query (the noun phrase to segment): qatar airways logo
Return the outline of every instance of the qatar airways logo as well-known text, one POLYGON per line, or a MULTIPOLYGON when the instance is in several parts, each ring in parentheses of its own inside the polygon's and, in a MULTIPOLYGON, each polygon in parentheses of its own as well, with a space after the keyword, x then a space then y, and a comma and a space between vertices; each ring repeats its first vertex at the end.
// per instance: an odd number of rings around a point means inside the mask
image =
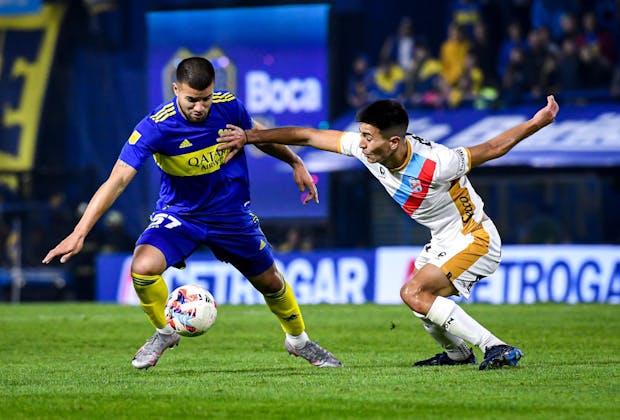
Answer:
POLYGON ((315 77, 286 79, 274 78, 264 71, 251 71, 246 74, 245 82, 246 88, 245 105, 250 113, 262 113, 271 112, 277 114, 288 112, 294 113, 305 112, 314 112, 322 110, 322 96, 321 81, 315 77))

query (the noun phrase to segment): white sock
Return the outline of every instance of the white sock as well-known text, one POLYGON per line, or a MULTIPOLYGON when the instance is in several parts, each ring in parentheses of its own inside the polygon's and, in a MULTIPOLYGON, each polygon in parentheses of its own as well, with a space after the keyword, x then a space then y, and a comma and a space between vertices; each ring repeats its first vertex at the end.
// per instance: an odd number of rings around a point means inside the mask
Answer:
POLYGON ((447 331, 442 327, 434 323, 423 315, 414 311, 413 314, 421 320, 424 328, 439 345, 444 348, 448 356, 453 360, 465 360, 471 356, 472 352, 467 344, 463 339, 452 334, 447 331))
POLYGON ((306 332, 305 331, 300 334, 301 335, 296 336, 286 333, 286 340, 297 349, 300 349, 304 347, 306 343, 310 340, 306 332))
POLYGON ((460 361, 465 360, 471 356, 472 351, 464 340, 450 333, 443 328, 433 323, 422 323, 425 329, 437 343, 439 343, 445 350, 450 359, 460 361))
POLYGON ((485 353, 487 347, 505 343, 500 340, 470 316, 452 300, 439 296, 437 296, 426 317, 439 326, 443 327, 446 331, 471 343, 477 346, 485 353))
POLYGON ((166 324, 163 328, 158 328, 156 329, 159 334, 168 335, 172 334, 175 332, 171 325, 170 324, 166 324))

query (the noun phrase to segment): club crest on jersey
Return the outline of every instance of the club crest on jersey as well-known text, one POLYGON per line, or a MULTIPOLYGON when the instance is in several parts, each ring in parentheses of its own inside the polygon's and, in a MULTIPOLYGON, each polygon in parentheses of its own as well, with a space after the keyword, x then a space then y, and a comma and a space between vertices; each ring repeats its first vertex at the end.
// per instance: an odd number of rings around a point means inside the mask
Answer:
POLYGON ((417 193, 422 192, 423 186, 422 188, 422 184, 420 180, 416 178, 408 178, 408 182, 410 186, 412 189, 412 191, 417 193))

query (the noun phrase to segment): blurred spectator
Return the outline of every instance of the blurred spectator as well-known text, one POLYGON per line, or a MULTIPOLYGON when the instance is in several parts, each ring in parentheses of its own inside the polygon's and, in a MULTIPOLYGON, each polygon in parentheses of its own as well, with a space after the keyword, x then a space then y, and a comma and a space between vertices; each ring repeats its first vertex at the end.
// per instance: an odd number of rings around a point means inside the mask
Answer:
POLYGON ((528 75, 530 79, 534 81, 537 79, 537 75, 540 71, 546 58, 549 53, 540 35, 540 30, 533 29, 528 32, 527 36, 525 53, 526 55, 526 62, 528 75))
POLYGON ((544 97, 551 94, 557 94, 559 90, 559 69, 557 56, 552 54, 547 54, 541 68, 537 78, 532 85, 531 89, 531 93, 535 98, 544 97))
POLYGON ((354 60, 352 66, 351 73, 349 76, 347 90, 347 103, 349 107, 355 110, 361 108, 372 101, 370 99, 372 84, 372 76, 369 67, 368 58, 364 55, 358 55, 354 60))
POLYGON ((449 11, 449 25, 456 25, 462 28, 469 37, 473 36, 474 29, 475 25, 481 22, 482 20, 481 6, 478 0, 452 0, 449 11))
POLYGON ((616 48, 620 47, 620 45, 614 45, 613 38, 610 31, 602 28, 598 25, 595 13, 593 12, 586 12, 582 18, 582 32, 576 36, 576 41, 577 47, 580 48, 587 46, 597 51, 601 56, 610 65, 616 62, 616 48))
POLYGON ((72 227, 73 216, 72 211, 66 201, 65 193, 58 191, 52 191, 49 195, 45 203, 28 203, 29 206, 21 209, 22 218, 21 229, 22 246, 21 261, 22 266, 27 267, 32 267, 40 265, 42 259, 46 254, 49 241, 59 242, 72 227))
POLYGON ((472 53, 468 53, 465 58, 464 69, 455 86, 450 91, 448 102, 451 107, 456 107, 465 104, 473 104, 479 96, 482 86, 484 80, 484 76, 476 61, 476 56, 472 53))
POLYGON ((411 71, 413 67, 414 58, 414 54, 416 43, 414 35, 413 24, 410 17, 403 16, 398 26, 398 30, 396 35, 388 37, 383 44, 380 55, 380 61, 390 60, 396 63, 407 73, 411 71))
POLYGON ((556 219, 552 213, 552 206, 541 203, 537 206, 529 204, 524 205, 521 213, 523 217, 519 234, 518 242, 522 244, 549 244, 570 243, 570 239, 567 235, 566 231, 556 219))
POLYGON ((437 58, 433 57, 427 44, 421 41, 417 46, 415 52, 414 68, 412 69, 411 74, 407 81, 407 102, 414 107, 429 107, 436 108, 442 106, 444 102, 439 85, 441 80, 441 64, 437 58))
POLYGON ((560 17, 560 21, 561 33, 559 38, 555 38, 560 45, 564 39, 569 39, 575 40, 579 34, 579 30, 575 16, 569 13, 563 13, 560 17))
POLYGON ((579 62, 579 79, 582 87, 587 89, 608 88, 613 72, 613 65, 615 61, 615 52, 613 42, 609 33, 598 28, 596 17, 595 13, 590 11, 584 14, 582 18, 583 27, 581 32, 576 33, 573 38, 575 42, 578 52, 579 62))
POLYGON ((537 29, 543 26, 549 28, 552 40, 556 42, 561 41, 564 32, 562 26, 562 16, 566 14, 578 15, 579 9, 579 0, 533 0, 531 10, 531 23, 533 29, 537 29))
POLYGON ((309 232, 301 232, 299 228, 293 226, 289 228, 286 233, 285 241, 276 247, 276 250, 281 253, 286 253, 294 251, 299 251, 308 252, 314 250, 314 243, 312 236, 309 232))
POLYGON ((551 37, 549 27, 543 26, 536 29, 539 39, 540 43, 548 53, 554 54, 558 54, 560 51, 560 47, 553 41, 551 37))
POLYGON ((559 61, 559 71, 558 78, 559 86, 562 91, 573 90, 580 88, 579 75, 579 60, 576 46, 574 41, 570 39, 565 39, 562 44, 562 49, 559 61))
POLYGON ((526 92, 527 86, 527 79, 525 61, 525 57, 523 49, 519 47, 514 47, 511 51, 510 58, 502 80, 502 97, 505 104, 510 105, 518 104, 520 102, 522 95, 526 92))
POLYGON ((578 50, 580 67, 579 76, 581 87, 588 89, 601 88, 601 87, 608 88, 612 73, 612 70, 608 62, 602 58, 598 51, 588 46, 584 46, 578 50))
POLYGON ((507 38, 501 43, 497 59, 497 71, 499 79, 503 81, 505 77, 507 69, 511 62, 512 52, 514 48, 519 48, 523 51, 525 50, 527 45, 523 37, 521 28, 518 22, 512 21, 507 28, 507 38))
POLYGON ((558 68, 556 55, 549 50, 541 35, 540 29, 533 29, 528 33, 527 40, 527 48, 525 53, 526 73, 526 77, 530 92, 535 98, 552 93, 556 93, 558 80, 558 68))
POLYGON ((373 100, 382 99, 395 99, 400 101, 404 100, 405 72, 396 62, 388 59, 384 59, 375 70, 373 77, 374 84, 372 92, 373 100))
POLYGON ((121 253, 132 252, 135 246, 135 240, 129 234, 126 229, 124 216, 118 210, 109 210, 104 219, 103 229, 101 233, 100 253, 121 253))
POLYGON ((472 43, 470 51, 474 55, 479 67, 484 75, 485 81, 485 85, 497 88, 499 84, 497 76, 497 71, 496 60, 497 52, 488 36, 487 27, 483 22, 479 22, 474 26, 473 33, 472 43))
POLYGON ((442 67, 441 74, 443 81, 450 87, 454 86, 462 75, 465 64, 465 58, 470 46, 469 40, 465 32, 461 26, 452 24, 448 30, 448 37, 442 44, 440 48, 440 59, 442 67))

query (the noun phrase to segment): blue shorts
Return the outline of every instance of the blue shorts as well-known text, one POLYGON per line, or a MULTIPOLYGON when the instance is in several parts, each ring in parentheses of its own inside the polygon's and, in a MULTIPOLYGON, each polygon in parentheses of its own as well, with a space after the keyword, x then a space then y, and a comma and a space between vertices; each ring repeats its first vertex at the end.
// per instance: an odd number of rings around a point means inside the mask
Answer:
POLYGON ((168 266, 183 267, 185 261, 201 244, 209 247, 217 259, 231 264, 246 277, 251 277, 261 274, 274 264, 274 260, 271 247, 260 228, 258 218, 250 213, 241 217, 236 217, 232 220, 218 221, 218 223, 211 223, 182 216, 172 212, 156 212, 151 215, 151 222, 138 239, 136 245, 148 244, 157 248, 164 254, 168 266))

